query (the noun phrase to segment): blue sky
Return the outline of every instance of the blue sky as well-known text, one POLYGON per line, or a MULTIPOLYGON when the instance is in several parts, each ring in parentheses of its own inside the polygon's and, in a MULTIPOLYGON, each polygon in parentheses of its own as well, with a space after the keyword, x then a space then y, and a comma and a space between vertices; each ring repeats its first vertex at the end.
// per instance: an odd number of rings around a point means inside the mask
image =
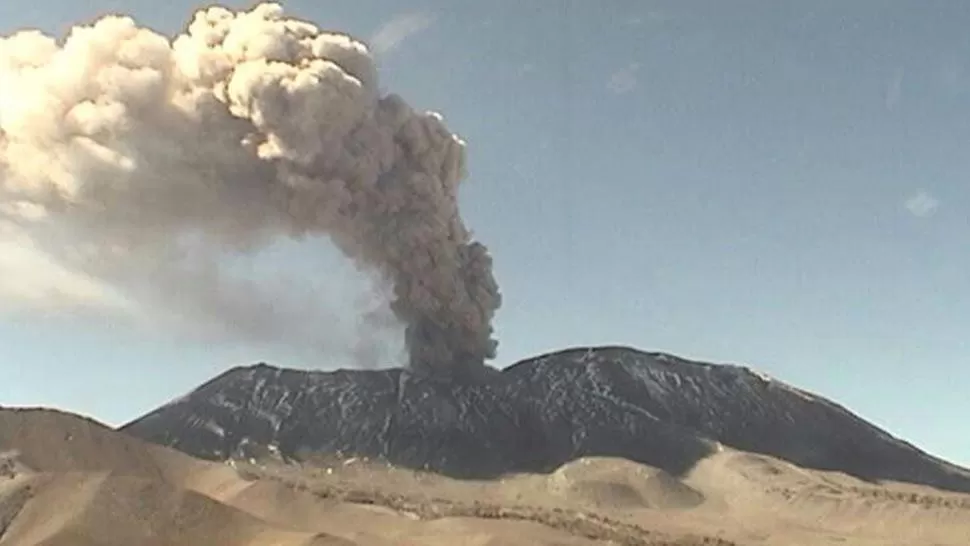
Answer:
MULTIPOLYGON (((719 362, 743 363, 837 401, 896 434, 956 462, 970 465, 968 348, 965 327, 970 321, 970 231, 967 224, 970 207, 970 4, 891 1, 728 3, 714 1, 498 2, 291 1, 284 3, 289 14, 372 40, 379 52, 382 85, 420 108, 437 110, 468 143, 469 175, 460 199, 466 221, 492 251, 505 302, 496 323, 501 344, 497 365, 573 345, 619 343, 719 362)), ((286 348, 186 342, 108 321, 12 317, 0 319, 0 404, 53 405, 119 424, 195 386, 228 366, 266 360, 282 365, 330 368, 286 348)), ((0 7, 0 35, 31 26, 59 35, 73 23, 122 10, 167 35, 179 31, 196 5, 185 0, 147 1, 6 0, 0 7)))

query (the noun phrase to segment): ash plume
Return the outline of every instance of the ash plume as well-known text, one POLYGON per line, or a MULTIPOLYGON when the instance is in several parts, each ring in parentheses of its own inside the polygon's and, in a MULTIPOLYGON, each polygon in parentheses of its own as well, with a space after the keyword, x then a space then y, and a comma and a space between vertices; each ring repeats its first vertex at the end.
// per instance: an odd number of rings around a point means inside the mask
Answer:
POLYGON ((374 272, 388 286, 390 310, 404 328, 410 367, 432 373, 451 374, 481 367, 497 350, 490 323, 501 302, 487 248, 472 239, 459 214, 456 194, 465 173, 465 144, 446 128, 438 114, 413 111, 398 95, 379 95, 375 65, 366 45, 350 36, 322 31, 312 24, 286 17, 278 4, 262 4, 242 13, 216 6, 196 12, 185 32, 171 40, 122 16, 107 16, 87 26, 75 26, 62 42, 33 30, 0 38, 0 221, 54 257, 63 269, 117 287, 141 286, 145 298, 175 306, 189 297, 209 313, 256 330, 269 327, 258 315, 272 311, 273 301, 250 305, 215 296, 220 293, 244 294, 259 301, 260 286, 230 288, 215 255, 255 253, 279 240, 327 238, 363 270, 374 272))

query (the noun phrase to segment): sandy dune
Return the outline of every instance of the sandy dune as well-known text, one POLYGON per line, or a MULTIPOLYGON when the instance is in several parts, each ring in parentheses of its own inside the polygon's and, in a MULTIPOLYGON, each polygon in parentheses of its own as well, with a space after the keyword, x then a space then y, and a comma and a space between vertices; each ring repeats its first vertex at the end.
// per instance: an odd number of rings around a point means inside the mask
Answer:
POLYGON ((0 545, 23 546, 184 546, 453 545, 683 545, 715 544, 790 545, 966 545, 970 539, 970 497, 902 484, 869 484, 841 474, 808 471, 769 457, 723 449, 678 478, 656 469, 618 459, 588 458, 570 463, 547 475, 517 475, 491 481, 460 481, 361 460, 319 460, 308 466, 288 465, 271 459, 230 465, 205 462, 125 436, 88 419, 49 410, 0 410, 0 545))

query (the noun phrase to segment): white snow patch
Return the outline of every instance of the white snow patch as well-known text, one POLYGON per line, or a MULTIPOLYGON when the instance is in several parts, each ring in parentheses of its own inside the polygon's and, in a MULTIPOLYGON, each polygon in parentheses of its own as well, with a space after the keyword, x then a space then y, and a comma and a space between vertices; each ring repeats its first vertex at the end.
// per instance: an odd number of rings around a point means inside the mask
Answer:
POLYGON ((220 437, 225 437, 225 430, 220 426, 213 421, 209 420, 203 424, 203 428, 207 429, 220 437))
POLYGON ((759 379, 766 383, 771 383, 775 380, 767 374, 751 368, 746 368, 747 371, 754 376, 759 379))

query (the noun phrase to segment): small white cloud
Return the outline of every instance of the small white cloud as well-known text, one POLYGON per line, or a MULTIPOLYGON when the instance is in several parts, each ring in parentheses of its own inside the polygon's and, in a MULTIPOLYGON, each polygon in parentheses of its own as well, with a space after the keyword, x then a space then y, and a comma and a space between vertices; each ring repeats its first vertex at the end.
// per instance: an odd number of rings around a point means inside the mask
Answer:
POLYGON ((629 17, 624 22, 629 26, 638 27, 645 24, 662 24, 676 20, 676 16, 669 12, 660 10, 649 10, 641 14, 636 14, 629 17))
POLYGON ((405 13, 395 17, 381 25, 369 40, 371 49, 378 54, 385 54, 399 47, 409 38, 430 28, 434 23, 435 19, 434 15, 423 13, 405 13))
POLYGON ((631 26, 637 27, 643 24, 644 17, 638 15, 634 15, 626 19, 626 25, 631 26))
POLYGON ((884 101, 886 109, 891 111, 895 109, 902 97, 902 87, 905 75, 905 71, 903 67, 899 67, 894 74, 887 86, 884 101))
POLYGON ((636 88, 638 82, 637 75, 640 67, 639 63, 633 62, 617 71, 612 74, 607 84, 607 88, 612 92, 619 95, 627 93, 636 88))
POLYGON ((905 208, 913 215, 920 218, 932 216, 939 207, 940 203, 935 197, 924 191, 920 191, 908 199, 904 203, 905 208))

